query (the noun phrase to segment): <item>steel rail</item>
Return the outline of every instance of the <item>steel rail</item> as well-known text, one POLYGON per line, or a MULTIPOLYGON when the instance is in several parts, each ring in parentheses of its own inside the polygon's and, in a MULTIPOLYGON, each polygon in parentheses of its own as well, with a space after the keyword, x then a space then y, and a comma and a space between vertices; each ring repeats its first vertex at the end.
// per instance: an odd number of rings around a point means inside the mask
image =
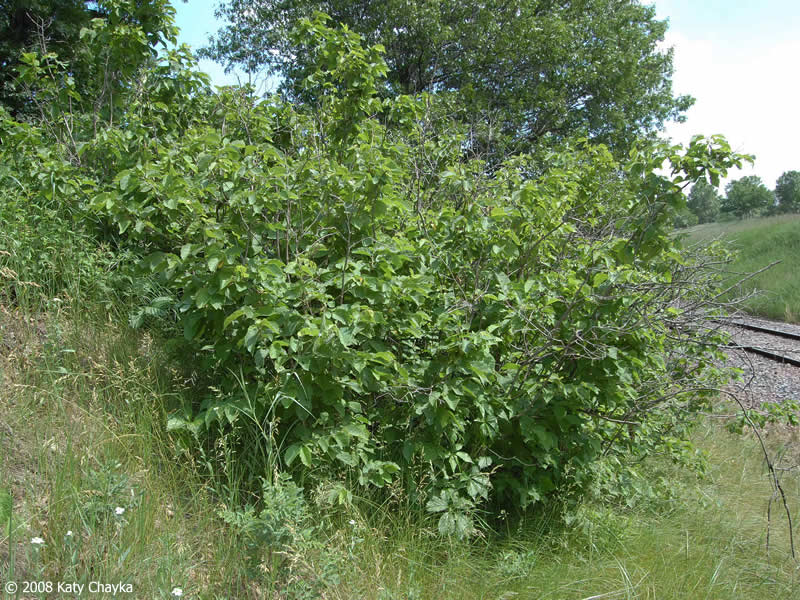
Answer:
POLYGON ((725 325, 739 327, 758 332, 785 338, 787 339, 800 340, 800 334, 763 327, 761 326, 743 322, 730 320, 715 320, 714 322, 725 325))
POLYGON ((759 347, 735 344, 729 344, 728 348, 739 349, 768 358, 777 362, 788 364, 793 366, 800 367, 800 360, 790 357, 774 353, 759 347))
MULTIPOLYGON (((736 320, 729 320, 715 319, 714 322, 724 325, 738 327, 757 332, 793 340, 800 340, 800 334, 765 327, 736 320)), ((782 363, 800 367, 800 360, 792 357, 776 353, 761 347, 732 343, 728 345, 731 348, 739 349, 782 363)))

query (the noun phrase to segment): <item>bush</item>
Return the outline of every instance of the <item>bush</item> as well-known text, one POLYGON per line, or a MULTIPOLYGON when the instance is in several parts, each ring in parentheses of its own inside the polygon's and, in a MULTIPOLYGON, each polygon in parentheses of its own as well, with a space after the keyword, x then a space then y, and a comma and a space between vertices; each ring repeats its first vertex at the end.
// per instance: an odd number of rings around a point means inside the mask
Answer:
POLYGON ((5 111, 0 106, 0 158, 0 193, 3 199, 0 207, 0 299, 10 305, 30 305, 60 295, 76 295, 82 281, 85 287, 102 281, 99 263, 100 255, 81 218, 87 211, 74 200, 82 195, 85 187, 92 184, 58 154, 57 148, 49 148, 39 129, 11 121, 5 111))
MULTIPOLYGON (((741 161, 720 138, 694 139, 689 147, 642 146, 622 165, 606 149, 580 142, 508 160, 497 170, 462 158, 463 139, 440 122, 432 136, 426 97, 380 100, 378 92, 386 69, 378 48, 364 49, 355 33, 329 30, 320 20, 303 22, 297 36, 312 48, 317 65, 306 81, 306 103, 296 106, 277 99, 257 102, 244 90, 228 90, 215 97, 199 86, 174 92, 172 112, 191 105, 183 119, 166 120, 148 95, 165 88, 154 74, 121 123, 85 144, 84 157, 106 157, 89 204, 96 215, 117 227, 119 247, 146 256, 140 265, 166 289, 155 310, 171 303, 185 337, 215 382, 207 396, 170 420, 167 427, 201 436, 223 434, 230 426, 268 428, 282 467, 312 483, 347 473, 357 485, 380 487, 401 483, 410 499, 438 516, 441 533, 467 534, 479 507, 522 509, 556 496, 579 495, 610 467, 655 451, 685 455, 685 430, 709 398, 708 386, 720 378, 698 319, 713 308, 714 276, 684 252, 670 233, 683 182, 721 173, 741 161), (671 179, 653 173, 666 159, 673 165, 671 179)), ((165 76, 169 82, 194 81, 177 59, 165 76)))
POLYGON ((261 508, 249 505, 241 509, 234 507, 221 511, 221 516, 225 522, 232 526, 244 543, 250 562, 249 567, 256 578, 266 575, 272 586, 290 598, 318 598, 321 589, 338 583, 337 573, 342 571, 342 558, 318 539, 320 531, 312 522, 312 518, 301 488, 294 484, 287 474, 276 474, 272 480, 262 480, 261 508))

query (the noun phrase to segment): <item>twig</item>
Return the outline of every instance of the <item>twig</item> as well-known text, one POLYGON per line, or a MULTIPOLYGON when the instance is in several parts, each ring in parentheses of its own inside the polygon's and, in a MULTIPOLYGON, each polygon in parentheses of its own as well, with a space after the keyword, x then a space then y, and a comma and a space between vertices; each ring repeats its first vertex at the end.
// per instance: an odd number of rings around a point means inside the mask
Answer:
POLYGON ((791 553, 792 557, 796 562, 796 556, 794 543, 792 519, 784 491, 763 439, 755 424, 751 419, 747 410, 736 395, 726 390, 720 390, 734 399, 741 409, 745 418, 756 436, 761 447, 770 476, 773 487, 773 491, 768 506, 767 521, 766 549, 769 553, 770 531, 771 505, 776 495, 780 494, 781 498, 787 516, 791 553))

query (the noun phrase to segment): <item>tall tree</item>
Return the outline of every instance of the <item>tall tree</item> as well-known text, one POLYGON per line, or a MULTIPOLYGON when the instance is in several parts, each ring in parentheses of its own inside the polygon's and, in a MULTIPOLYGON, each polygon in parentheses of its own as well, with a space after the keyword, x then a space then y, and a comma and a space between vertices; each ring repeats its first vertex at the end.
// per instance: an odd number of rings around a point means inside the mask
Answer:
POLYGON ((23 51, 42 50, 55 52, 64 60, 70 62, 75 58, 75 48, 80 36, 80 29, 88 25, 91 19, 100 16, 95 3, 84 0, 0 0, 0 104, 4 105, 13 116, 21 117, 32 109, 27 101, 25 92, 16 83, 16 71, 20 63, 20 56, 23 51))
POLYGON ((710 184, 703 179, 701 179, 693 186, 688 198, 688 208, 697 218, 699 223, 706 223, 715 221, 720 212, 721 200, 715 187, 710 184))
POLYGON ((800 171, 793 170, 785 172, 779 177, 776 183, 775 194, 777 198, 780 212, 800 212, 800 171))
POLYGON ((155 45, 168 40, 175 41, 174 11, 168 0, 0 0, 0 103, 16 118, 24 118, 41 111, 32 100, 31 88, 36 84, 21 81, 18 75, 20 68, 25 68, 24 52, 35 53, 46 62, 56 60, 65 65, 71 80, 69 85, 78 96, 91 97, 95 103, 98 93, 108 95, 121 79, 121 72, 130 72, 140 67, 144 58, 156 55, 155 45), (96 19, 108 21, 114 32, 97 37, 99 23, 96 19), (111 57, 112 49, 117 53, 111 57))
POLYGON ((216 14, 231 23, 215 35, 202 53, 227 65, 283 76, 285 91, 296 93, 308 60, 288 34, 297 19, 320 10, 363 36, 368 44, 383 44, 390 73, 386 94, 429 92, 454 92, 464 120, 471 125, 475 152, 498 147, 509 153, 528 149, 546 135, 560 139, 573 135, 586 136, 623 152, 636 137, 656 131, 669 119, 678 119, 693 101, 688 96, 674 97, 671 87, 672 53, 659 48, 667 25, 656 19, 654 8, 640 5, 637 0, 424 0, 223 0, 216 14))
POLYGON ((766 187, 759 176, 746 176, 730 183, 726 187, 726 197, 722 204, 722 210, 741 218, 756 216, 762 211, 774 205, 775 201, 775 194, 766 187))

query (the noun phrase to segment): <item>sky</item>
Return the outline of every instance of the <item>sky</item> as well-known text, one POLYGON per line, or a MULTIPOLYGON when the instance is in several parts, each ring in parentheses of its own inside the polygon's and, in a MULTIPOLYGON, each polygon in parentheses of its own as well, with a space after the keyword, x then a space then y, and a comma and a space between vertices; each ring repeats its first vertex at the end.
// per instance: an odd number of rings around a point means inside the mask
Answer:
POLYGON ((754 166, 729 173, 728 181, 747 175, 759 175, 767 187, 774 190, 776 179, 785 171, 800 170, 800 0, 655 0, 657 15, 670 21, 665 44, 674 48, 673 90, 680 94, 690 94, 697 101, 688 112, 686 124, 669 124, 667 131, 674 141, 686 144, 694 133, 724 135, 736 151, 757 156, 754 166))
MULTIPOLYGON (((674 47, 673 91, 677 94, 690 94, 697 101, 688 112, 686 124, 668 124, 666 133, 674 142, 686 144, 694 134, 722 134, 727 138, 734 150, 756 156, 755 164, 730 173, 727 182, 749 174, 761 177, 766 186, 773 190, 777 178, 785 171, 800 170, 800 0, 651 0, 643 3, 655 6, 658 17, 670 23, 663 47, 674 47)), ((210 35, 223 25, 213 16, 218 0, 174 0, 177 24, 181 30, 180 41, 196 48, 204 45, 210 35)), ((209 61, 202 61, 200 67, 210 74, 214 83, 220 85, 236 82, 236 75, 225 75, 221 66, 209 61)))
MULTIPOLYGON (((215 17, 214 12, 219 3, 218 0, 189 0, 185 3, 181 0, 170 0, 176 11, 176 25, 180 28, 179 43, 187 44, 196 50, 206 44, 209 37, 226 23, 215 17)), ((236 74, 225 74, 222 66, 210 60, 200 60, 200 68, 211 76, 213 85, 225 85, 238 83, 236 74)))

